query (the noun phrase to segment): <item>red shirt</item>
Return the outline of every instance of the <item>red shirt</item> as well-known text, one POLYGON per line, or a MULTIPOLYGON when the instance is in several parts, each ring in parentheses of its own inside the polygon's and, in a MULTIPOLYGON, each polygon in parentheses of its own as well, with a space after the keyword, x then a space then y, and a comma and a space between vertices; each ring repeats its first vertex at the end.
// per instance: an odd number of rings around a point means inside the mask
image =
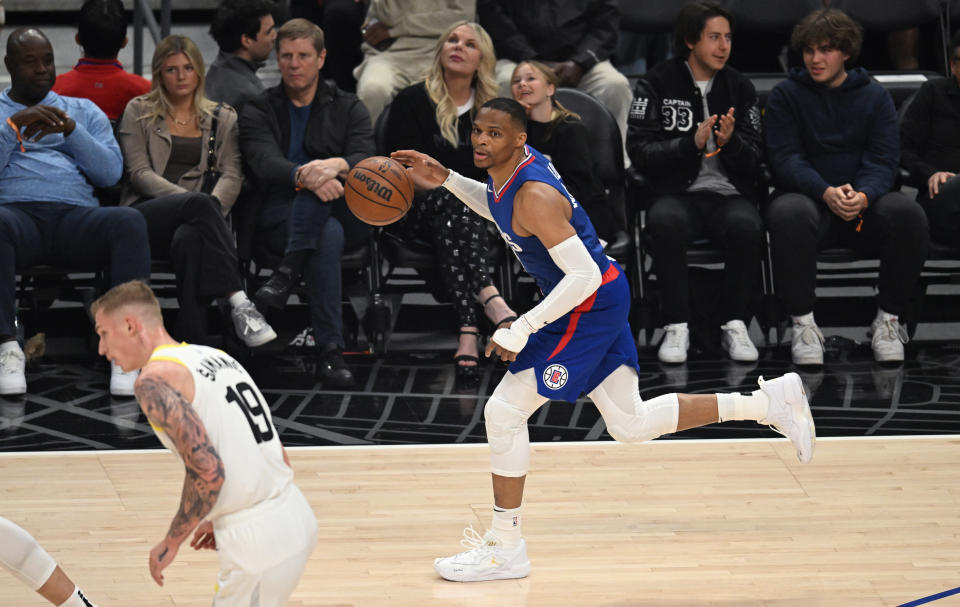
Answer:
POLYGON ((83 57, 73 69, 58 76, 52 90, 60 95, 85 98, 94 102, 113 121, 119 120, 129 100, 150 91, 152 83, 140 76, 124 71, 122 64, 115 59, 97 59, 83 57))

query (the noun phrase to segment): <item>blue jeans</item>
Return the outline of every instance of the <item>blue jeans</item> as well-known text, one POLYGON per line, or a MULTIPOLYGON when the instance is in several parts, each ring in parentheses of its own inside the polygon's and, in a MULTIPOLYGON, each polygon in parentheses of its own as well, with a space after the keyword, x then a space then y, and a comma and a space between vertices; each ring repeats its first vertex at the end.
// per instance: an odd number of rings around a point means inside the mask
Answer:
POLYGON ((316 343, 321 346, 332 342, 344 348, 342 313, 342 289, 341 260, 344 250, 354 248, 365 242, 369 234, 369 226, 361 222, 349 211, 343 198, 328 203, 320 201, 311 191, 303 190, 294 195, 274 198, 266 202, 259 215, 259 229, 255 238, 256 256, 260 262, 267 258, 276 266, 283 254, 306 250, 310 251, 303 271, 316 343))
POLYGON ((48 264, 69 269, 98 270, 106 267, 109 271, 109 282, 113 285, 135 279, 150 280, 151 260, 146 223, 142 214, 132 208, 120 207, 85 207, 59 202, 23 202, 0 205, 0 337, 15 336, 16 270, 40 264, 48 264))

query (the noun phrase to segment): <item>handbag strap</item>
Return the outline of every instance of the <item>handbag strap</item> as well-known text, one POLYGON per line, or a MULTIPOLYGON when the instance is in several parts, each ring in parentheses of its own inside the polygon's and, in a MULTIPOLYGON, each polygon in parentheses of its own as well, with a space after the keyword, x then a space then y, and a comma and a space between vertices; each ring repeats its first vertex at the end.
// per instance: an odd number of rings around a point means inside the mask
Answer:
POLYGON ((219 113, 223 104, 219 102, 213 111, 210 134, 208 140, 208 146, 207 171, 213 171, 215 166, 215 144, 219 113))

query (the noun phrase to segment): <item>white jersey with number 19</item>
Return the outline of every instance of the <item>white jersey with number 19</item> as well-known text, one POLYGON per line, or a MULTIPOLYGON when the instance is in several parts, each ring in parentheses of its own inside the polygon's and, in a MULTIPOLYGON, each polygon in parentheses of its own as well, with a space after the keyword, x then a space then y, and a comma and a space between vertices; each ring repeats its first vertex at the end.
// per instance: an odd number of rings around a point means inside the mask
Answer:
MULTIPOLYGON (((194 381, 195 393, 192 405, 202 421, 212 444, 223 462, 225 477, 218 499, 206 518, 213 521, 219 517, 248 508, 280 495, 292 482, 294 471, 284 462, 281 443, 272 421, 270 410, 255 383, 240 363, 222 351, 205 346, 182 344, 157 347, 149 361, 168 361, 183 365, 191 374, 194 381)), ((176 448, 163 430, 153 427, 162 443, 179 457, 176 448)))

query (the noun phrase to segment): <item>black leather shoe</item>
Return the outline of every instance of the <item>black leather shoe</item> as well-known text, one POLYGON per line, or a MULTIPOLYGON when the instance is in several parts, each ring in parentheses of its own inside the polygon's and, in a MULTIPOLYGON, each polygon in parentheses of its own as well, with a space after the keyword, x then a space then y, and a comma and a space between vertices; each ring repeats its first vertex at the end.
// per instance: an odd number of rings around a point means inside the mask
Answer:
POLYGON ((255 294, 255 299, 257 306, 262 312, 269 308, 282 309, 285 305, 291 290, 299 279, 299 277, 295 277, 291 269, 283 266, 279 266, 268 280, 255 294))
POLYGON ((351 370, 346 363, 343 357, 341 348, 337 344, 332 343, 322 346, 318 360, 318 373, 325 387, 334 387, 343 388, 352 387, 355 383, 355 379, 351 370))

